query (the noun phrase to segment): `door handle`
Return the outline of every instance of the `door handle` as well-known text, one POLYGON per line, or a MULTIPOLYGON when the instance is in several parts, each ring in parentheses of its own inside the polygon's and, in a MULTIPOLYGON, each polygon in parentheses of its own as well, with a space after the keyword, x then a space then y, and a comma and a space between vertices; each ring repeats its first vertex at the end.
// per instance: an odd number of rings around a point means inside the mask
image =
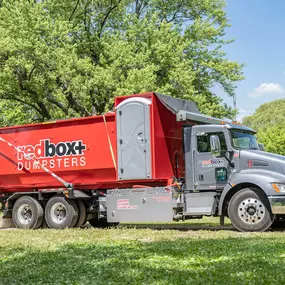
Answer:
POLYGON ((139 133, 138 134, 138 139, 142 142, 144 142, 144 137, 142 132, 141 132, 139 133))

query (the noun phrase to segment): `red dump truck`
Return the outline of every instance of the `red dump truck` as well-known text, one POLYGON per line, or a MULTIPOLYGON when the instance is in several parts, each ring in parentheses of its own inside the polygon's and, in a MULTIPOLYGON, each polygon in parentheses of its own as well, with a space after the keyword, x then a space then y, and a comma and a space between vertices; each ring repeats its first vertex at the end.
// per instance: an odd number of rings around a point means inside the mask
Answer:
MULTIPOLYGON (((245 231, 261 231, 267 229, 273 221, 276 210, 275 201, 280 206, 279 196, 270 201, 271 209, 266 198, 271 192, 265 187, 265 195, 259 193, 261 189, 258 180, 235 178, 244 167, 241 150, 232 143, 235 138, 243 139, 242 148, 248 140, 255 148, 255 156, 258 148, 254 135, 254 131, 246 127, 230 124, 221 120, 201 115, 194 103, 151 92, 115 98, 115 110, 104 115, 4 128, 0 128, 0 191, 3 208, 3 226, 13 223, 18 228, 40 228, 45 224, 51 228, 81 227, 87 221, 95 227, 101 227, 120 222, 165 222, 211 215, 220 216, 229 215, 235 227, 245 231), (250 196, 245 204, 234 201, 236 194, 243 192, 250 196)), ((254 159, 250 158, 253 162, 250 167, 254 168, 254 159)))

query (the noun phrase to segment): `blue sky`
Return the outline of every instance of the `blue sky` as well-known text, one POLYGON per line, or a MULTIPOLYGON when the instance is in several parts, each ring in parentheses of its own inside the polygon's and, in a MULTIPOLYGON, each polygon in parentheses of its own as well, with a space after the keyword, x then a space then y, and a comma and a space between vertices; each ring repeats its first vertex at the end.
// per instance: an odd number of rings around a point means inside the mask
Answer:
MULTIPOLYGON (((285 98, 285 37, 284 33, 285 27, 285 0, 227 0, 226 12, 232 26, 227 29, 226 38, 230 39, 234 38, 236 41, 223 49, 227 52, 229 59, 245 63, 244 72, 246 79, 237 84, 238 87, 236 92, 237 102, 237 107, 240 113, 237 119, 241 119, 244 116, 254 113, 255 109, 263 103, 281 98, 285 98)), ((217 95, 223 98, 226 103, 233 105, 233 100, 226 95, 220 90, 215 90, 217 95)))

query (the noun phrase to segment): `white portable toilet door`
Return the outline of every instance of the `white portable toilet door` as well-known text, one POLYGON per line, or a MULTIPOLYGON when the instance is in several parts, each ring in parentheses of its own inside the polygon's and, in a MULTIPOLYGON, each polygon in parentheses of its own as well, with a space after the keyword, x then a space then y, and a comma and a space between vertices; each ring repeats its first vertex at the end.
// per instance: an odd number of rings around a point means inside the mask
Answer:
POLYGON ((118 157, 118 178, 122 180, 145 179, 151 178, 151 167, 150 144, 150 100, 143 98, 131 98, 124 101, 118 106, 116 111, 117 125, 117 135, 118 157))

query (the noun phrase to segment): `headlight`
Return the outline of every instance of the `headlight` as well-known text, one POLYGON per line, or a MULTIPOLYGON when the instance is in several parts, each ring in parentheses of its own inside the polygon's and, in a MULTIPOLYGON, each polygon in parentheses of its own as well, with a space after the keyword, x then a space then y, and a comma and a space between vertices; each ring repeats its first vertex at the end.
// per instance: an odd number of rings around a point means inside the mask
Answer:
POLYGON ((277 192, 285 192, 285 184, 278 184, 274 183, 270 185, 272 186, 272 188, 277 192))

